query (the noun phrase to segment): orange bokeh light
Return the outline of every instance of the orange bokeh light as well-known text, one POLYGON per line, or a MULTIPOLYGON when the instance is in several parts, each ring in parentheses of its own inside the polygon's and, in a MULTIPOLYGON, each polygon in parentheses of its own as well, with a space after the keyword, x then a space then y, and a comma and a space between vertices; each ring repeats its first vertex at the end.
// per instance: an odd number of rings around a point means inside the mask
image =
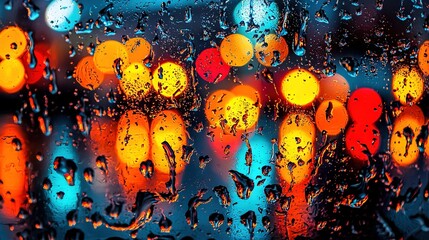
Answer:
POLYGON ((130 38, 125 44, 126 49, 127 49, 129 60, 130 63, 139 63, 143 64, 145 59, 149 56, 152 50, 150 49, 152 48, 150 44, 146 39, 138 37, 134 38, 130 38))
POLYGON ((104 80, 104 73, 96 68, 92 56, 87 56, 80 60, 76 67, 74 72, 76 80, 81 86, 87 89, 93 90, 97 88, 101 85, 104 80))
POLYGON ((5 59, 15 59, 21 56, 27 49, 27 37, 24 31, 20 28, 16 26, 9 26, 1 30, 0 35, 0 58, 5 59))
POLYGON ((150 153, 149 125, 147 117, 142 113, 137 111, 129 110, 122 115, 119 121, 117 129, 116 146, 116 150, 119 160, 124 163, 131 167, 138 168, 141 162, 149 159, 150 153))
POLYGON ((210 125, 215 126, 215 127, 220 126, 220 120, 224 119, 225 117, 226 104, 236 95, 231 92, 231 91, 221 89, 214 92, 208 96, 206 101, 205 108, 205 113, 206 117, 210 124, 210 125))
MULTIPOLYGON (((25 198, 26 190, 26 168, 25 164, 27 160, 27 147, 24 132, 19 125, 7 123, 1 126, 0 131, 0 178, 3 182, 0 186, 0 195, 4 198, 3 208, 0 212, 10 218, 15 218, 25 198), (14 138, 18 138, 22 145, 20 151, 17 151, 12 142, 14 138)), ((3 117, 2 122, 6 121, 3 117)))
POLYGON ((320 92, 318 98, 321 101, 334 99, 344 103, 345 102, 346 102, 349 94, 350 88, 350 87, 347 81, 344 77, 337 73, 335 75, 331 77, 323 76, 320 78, 320 92))
POLYGON ((127 49, 123 44, 117 41, 113 40, 107 40, 96 47, 94 54, 94 58, 93 60, 96 67, 102 72, 108 74, 114 74, 114 63, 116 59, 120 58, 123 62, 122 68, 128 67, 129 63, 129 58, 128 54, 127 49))
POLYGON ((421 128, 425 123, 425 118, 423 112, 418 106, 414 105, 405 107, 402 112, 395 121, 393 127, 393 132, 390 141, 390 151, 393 159, 398 165, 403 166, 407 166, 414 163, 418 158, 420 153, 418 147, 416 143, 416 138, 419 133, 421 128), (411 136, 407 135, 411 132, 411 136))
POLYGON ((232 34, 225 37, 222 41, 220 47, 220 51, 222 59, 230 66, 235 67, 240 67, 245 65, 252 59, 253 55, 253 46, 250 40, 246 37, 240 34, 232 34))
POLYGON ((284 62, 287 57, 289 52, 288 47, 286 40, 282 37, 275 34, 269 34, 265 36, 264 41, 257 42, 255 46, 255 54, 258 62, 265 66, 270 67, 275 67, 279 65, 284 62))
POLYGON ((319 130, 321 131, 325 130, 328 135, 336 135, 340 133, 343 128, 344 130, 348 122, 348 114, 346 109, 342 103, 336 100, 324 100, 319 106, 316 112, 316 124, 319 130))
POLYGON ((185 124, 181 116, 177 111, 171 110, 165 110, 156 115, 151 124, 150 132, 151 136, 151 154, 153 162, 155 167, 155 171, 158 171, 164 174, 169 174, 170 170, 167 157, 163 148, 162 143, 165 141, 169 143, 174 152, 176 161, 176 173, 180 173, 184 170, 185 164, 181 159, 182 153, 183 152, 182 147, 187 144, 187 137, 185 124))
POLYGON ((418 51, 418 64, 421 70, 425 76, 429 76, 429 40, 426 40, 420 47, 418 51))

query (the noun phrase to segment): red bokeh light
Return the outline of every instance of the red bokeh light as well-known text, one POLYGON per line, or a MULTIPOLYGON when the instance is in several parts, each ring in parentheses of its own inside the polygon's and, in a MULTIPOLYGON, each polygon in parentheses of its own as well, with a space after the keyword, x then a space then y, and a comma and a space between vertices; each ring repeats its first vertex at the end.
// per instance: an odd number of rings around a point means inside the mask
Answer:
POLYGON ((370 124, 376 122, 380 117, 382 113, 383 106, 382 104, 382 100, 379 94, 374 90, 370 88, 359 88, 352 93, 350 97, 347 105, 347 109, 349 113, 350 118, 355 122, 360 123, 370 124))
POLYGON ((211 83, 215 81, 219 82, 225 79, 229 72, 230 68, 222 59, 219 50, 216 48, 209 48, 202 51, 198 56, 196 60, 196 70, 199 76, 206 81, 211 83))

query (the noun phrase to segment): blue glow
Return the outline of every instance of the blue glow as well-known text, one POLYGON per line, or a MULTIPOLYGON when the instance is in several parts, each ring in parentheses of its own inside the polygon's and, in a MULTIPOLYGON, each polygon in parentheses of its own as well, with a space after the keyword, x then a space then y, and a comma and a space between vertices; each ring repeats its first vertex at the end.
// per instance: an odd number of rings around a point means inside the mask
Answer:
POLYGON ((228 188, 230 190, 231 202, 229 217, 233 217, 234 221, 232 228, 232 234, 234 235, 234 239, 249 239, 249 232, 240 221, 240 216, 250 210, 255 211, 257 218, 256 217, 257 225, 254 232, 255 234, 255 239, 264 239, 269 237, 268 232, 258 232, 259 229, 264 229, 261 223, 262 217, 266 215, 266 210, 268 206, 264 192, 264 187, 268 184, 275 183, 275 173, 274 168, 267 177, 262 175, 262 167, 266 165, 272 166, 270 163, 271 150, 272 146, 269 138, 265 136, 255 134, 255 135, 249 138, 250 144, 252 148, 253 162, 248 175, 249 167, 245 165, 245 155, 247 151, 247 146, 243 143, 237 153, 235 158, 237 159, 234 170, 246 175, 254 181, 255 186, 248 200, 243 200, 239 198, 235 190, 235 185, 232 179, 229 183, 228 188), (260 186, 256 186, 261 179, 266 179, 264 184, 260 186), (262 214, 258 211, 258 208, 263 209, 262 214), (262 178, 256 179, 257 176, 262 176, 262 178), (234 205, 235 202, 239 202, 239 204, 234 205))
MULTIPOLYGON (((78 205, 78 196, 80 193, 80 187, 79 164, 78 169, 75 175, 75 186, 69 186, 64 176, 56 172, 53 168, 53 164, 55 157, 61 156, 67 159, 73 159, 77 164, 77 153, 75 149, 72 144, 72 140, 66 132, 63 140, 62 138, 62 144, 59 146, 56 145, 56 141, 58 140, 57 136, 53 137, 56 139, 51 139, 50 144, 50 150, 52 153, 50 160, 48 177, 52 183, 52 188, 48 191, 46 193, 49 203, 50 209, 52 213, 54 220, 60 223, 66 221, 66 216, 69 211, 76 208, 78 205), (65 193, 63 199, 57 198, 57 193, 61 191, 65 193)), ((57 125, 61 127, 64 127, 64 125, 57 125)))
POLYGON ((251 12, 250 0, 243 0, 238 3, 234 10, 233 15, 235 24, 239 24, 238 32, 242 34, 251 39, 253 43, 256 41, 253 37, 253 35, 263 33, 266 29, 271 33, 275 31, 277 27, 279 20, 279 10, 278 6, 275 2, 267 3, 263 0, 252 0, 253 7, 251 12), (253 23, 259 27, 251 31, 246 31, 249 27, 248 25, 252 17, 253 19, 253 23), (240 26, 240 22, 245 22, 244 26, 240 26))
POLYGON ((72 30, 74 28, 75 24, 79 22, 81 17, 79 8, 77 2, 70 0, 55 0, 50 3, 46 9, 45 18, 46 22, 50 28, 56 31, 61 32, 72 30))

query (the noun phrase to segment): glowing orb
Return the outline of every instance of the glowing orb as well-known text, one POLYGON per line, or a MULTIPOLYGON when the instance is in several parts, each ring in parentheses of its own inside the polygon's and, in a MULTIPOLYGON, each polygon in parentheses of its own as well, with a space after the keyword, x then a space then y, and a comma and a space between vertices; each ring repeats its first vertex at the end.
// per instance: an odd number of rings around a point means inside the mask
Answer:
POLYGON ((209 48, 202 51, 198 56, 196 60, 196 70, 199 76, 203 79, 208 82, 219 82, 225 79, 230 71, 230 67, 225 63, 221 57, 219 50, 216 48, 209 48))
POLYGON ((151 83, 150 70, 141 64, 139 63, 133 63, 126 68, 123 75, 123 79, 120 82, 121 89, 123 90, 127 97, 131 99, 138 100, 145 96, 149 92, 151 87, 151 83))
POLYGON ((55 0, 50 2, 46 9, 45 18, 46 22, 50 28, 56 31, 61 32, 72 30, 76 24, 80 21, 81 16, 79 7, 77 2, 73 0, 55 0))
POLYGON ((27 39, 26 35, 23 30, 18 27, 13 26, 9 26, 5 28, 0 32, 0 58, 5 59, 10 59, 10 58, 14 59, 20 57, 27 49, 27 39))
POLYGON ((226 104, 235 96, 232 92, 225 90, 218 90, 214 92, 207 98, 205 108, 205 114, 207 119, 211 125, 216 127, 220 125, 220 121, 225 118, 226 104))
POLYGON ((96 47, 93 60, 96 66, 101 72, 110 74, 114 74, 114 66, 115 60, 120 58, 123 62, 123 67, 127 67, 129 64, 129 58, 127 50, 125 46, 121 43, 117 41, 113 40, 107 40, 96 47))
POLYGON ((424 79, 415 67, 403 66, 394 73, 392 79, 392 91, 394 96, 396 100, 399 100, 402 104, 413 103, 417 102, 422 97, 424 90, 424 79))
POLYGON ((319 84, 320 84, 320 92, 318 98, 321 101, 334 99, 344 103, 347 101, 348 96, 350 89, 349 85, 347 81, 344 77, 337 73, 334 76, 330 77, 325 76, 321 77, 319 84))
POLYGON ((372 155, 376 153, 380 146, 380 133, 376 126, 371 124, 355 123, 350 126, 346 132, 345 138, 346 148, 349 154, 355 159, 359 160, 364 161, 368 160, 368 154, 372 155))
POLYGON ((147 118, 144 114, 130 110, 125 113, 121 117, 119 121, 117 130, 116 147, 116 151, 119 159, 122 162, 133 168, 138 168, 141 162, 149 159, 150 154, 149 122, 147 118))
POLYGON ((398 165, 402 166, 406 166, 415 163, 419 156, 419 151, 418 146, 416 143, 416 138, 419 134, 422 126, 425 124, 425 120, 424 115, 421 109, 418 106, 414 105, 405 107, 401 114, 395 120, 393 127, 393 132, 390 141, 390 149, 391 155, 393 159, 398 165))
POLYGON ((381 117, 383 107, 382 100, 379 94, 374 90, 370 88, 359 88, 352 93, 348 102, 347 107, 348 112, 351 119, 356 122, 362 123, 366 123, 370 124, 375 122, 381 117))
POLYGON ((227 36, 222 40, 220 48, 220 53, 223 60, 230 66, 236 67, 240 67, 245 65, 252 59, 253 55, 253 47, 251 41, 246 37, 240 34, 232 34, 227 36))
POLYGON ((340 133, 343 128, 344 130, 348 122, 348 114, 346 109, 342 103, 336 100, 324 100, 319 106, 316 112, 316 124, 319 130, 321 131, 325 130, 328 135, 336 135, 340 133))
MULTIPOLYGON (((1 184, 0 193, 3 199, 2 202, 3 207, 1 211, 3 217, 16 218, 22 203, 24 203, 26 191, 26 174, 22 174, 26 171, 26 167, 25 163, 27 158, 27 152, 26 141, 24 132, 19 125, 8 123, 0 125, 0 177, 3 183, 1 184), (16 148, 12 142, 14 138, 18 139, 22 145, 20 151, 16 151, 16 148)), ((6 122, 3 117, 2 123, 6 122)))
POLYGON ((255 101, 248 97, 244 96, 234 96, 226 105, 225 118, 229 127, 238 126, 235 128, 239 129, 244 130, 252 128, 257 123, 259 116, 259 108, 255 105, 255 101))
POLYGON ((151 46, 149 42, 143 38, 135 37, 137 38, 130 38, 125 44, 126 50, 127 48, 129 58, 129 62, 134 63, 134 62, 141 63, 143 64, 145 60, 151 53, 151 46))
POLYGON ((75 77, 77 82, 83 87, 87 89, 93 90, 99 87, 102 83, 104 79, 104 73, 97 69, 95 66, 92 56, 87 56, 80 60, 75 69, 75 77))
POLYGON ((36 83, 43 77, 45 66, 44 62, 47 58, 47 54, 43 54, 43 53, 36 50, 34 53, 37 63, 35 67, 30 69, 29 65, 30 59, 30 54, 28 53, 23 55, 23 61, 25 69, 26 75, 27 73, 27 78, 26 80, 28 84, 32 84, 36 83))
POLYGON ((426 40, 420 47, 418 51, 418 64, 421 70, 425 76, 429 76, 429 40, 426 40))
POLYGON ((175 155, 176 165, 176 173, 180 173, 185 167, 181 158, 183 150, 182 148, 187 142, 187 138, 185 125, 183 120, 181 116, 178 112, 171 110, 165 110, 158 114, 153 120, 151 124, 151 134, 152 146, 151 150, 152 154, 152 159, 155 166, 155 170, 165 174, 169 174, 170 169, 166 155, 162 145, 164 141, 168 142, 173 150, 175 155))
POLYGON ((261 98, 259 93, 256 89, 251 86, 247 85, 239 85, 230 90, 232 93, 238 96, 245 96, 251 99, 256 103, 258 102, 261 103, 261 98))
MULTIPOLYGON (((249 29, 253 29, 262 32, 267 29, 273 31, 277 28, 278 23, 280 15, 278 6, 275 1, 253 0, 241 0, 237 5, 234 10, 233 17, 234 15, 234 22, 240 25, 243 21, 245 29, 243 29, 243 33, 249 29), (248 25, 253 25, 256 27, 254 28, 248 25), (250 6, 252 2, 252 7, 250 6)), ((250 31, 249 35, 254 33, 256 31, 250 31)))
POLYGON ((258 62, 267 67, 274 67, 278 66, 283 63, 288 55, 288 45, 283 37, 278 37, 274 34, 270 34, 264 37, 264 41, 257 42, 255 46, 255 54, 258 62))
POLYGON ((286 74, 283 79, 281 83, 281 91, 286 100, 291 103, 301 106, 304 106, 312 102, 319 93, 319 83, 317 78, 313 74, 308 71, 304 69, 293 69, 286 74))
POLYGON ((165 97, 174 97, 178 96, 183 93, 187 86, 188 79, 187 78, 186 72, 184 68, 178 64, 171 62, 165 62, 158 67, 154 72, 152 81, 155 91, 165 97))
POLYGON ((314 154, 314 147, 316 131, 314 124, 311 118, 304 114, 290 114, 285 118, 280 127, 279 136, 279 149, 284 158, 279 162, 280 167, 279 172, 280 177, 290 183, 299 183, 308 178, 311 168, 311 160, 314 154))
POLYGON ((9 60, 4 60, 0 62, 0 88, 4 91, 8 93, 13 93, 17 92, 24 86, 25 82, 24 75, 25 77, 25 69, 21 61, 17 59, 11 59, 9 60))

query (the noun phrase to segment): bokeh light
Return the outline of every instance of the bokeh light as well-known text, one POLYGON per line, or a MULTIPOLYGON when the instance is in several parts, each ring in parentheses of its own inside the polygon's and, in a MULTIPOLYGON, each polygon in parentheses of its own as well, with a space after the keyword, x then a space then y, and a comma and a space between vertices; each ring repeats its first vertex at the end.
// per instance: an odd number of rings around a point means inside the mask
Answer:
POLYGON ((137 38, 130 38, 125 44, 125 46, 128 52, 129 62, 132 63, 139 63, 144 64, 145 60, 150 56, 152 49, 152 47, 150 43, 145 39, 140 37, 135 37, 137 38))
POLYGON ((35 50, 34 53, 37 63, 35 67, 34 68, 30 68, 29 64, 30 60, 30 54, 28 53, 23 55, 23 57, 22 61, 24 65, 26 74, 27 76, 26 82, 29 84, 34 84, 41 80, 43 76, 45 68, 45 63, 44 63, 47 58, 47 53, 43 53, 43 51, 41 51, 35 50))
POLYGON ((25 82, 24 75, 25 77, 25 69, 21 61, 17 59, 12 59, 8 60, 2 60, 0 63, 0 89, 7 93, 15 93, 17 92, 24 86, 25 82))
POLYGON ((348 114, 346 109, 342 103, 336 100, 324 100, 319 106, 316 112, 316 124, 320 132, 321 131, 326 131, 328 135, 336 135, 340 133, 346 126, 348 122, 348 114))
POLYGON ((319 93, 319 82, 317 78, 310 72, 304 69, 294 69, 286 73, 281 82, 281 91, 285 99, 290 103, 301 106, 305 106, 313 101, 319 93))
POLYGON ((11 123, 6 123, 1 125, 0 132, 0 178, 2 181, 0 188, 0 196, 2 196, 2 207, 1 212, 11 219, 14 219, 18 214, 21 204, 23 204, 25 198, 27 187, 26 185, 25 164, 27 160, 27 155, 28 149, 25 135, 21 127, 11 123), (14 145, 14 139, 18 139, 21 146, 14 145))
POLYGON ((216 48, 209 48, 202 51, 198 56, 196 60, 196 70, 199 76, 206 81, 210 82, 210 83, 214 82, 216 83, 221 81, 225 79, 229 74, 230 68, 223 60, 218 49, 216 48))
POLYGON ((379 94, 374 90, 370 88, 359 88, 352 93, 349 100, 347 104, 347 108, 350 117, 353 121, 361 123, 369 123, 371 124, 376 122, 380 117, 382 113, 383 107, 382 100, 379 94))
POLYGON ((254 54, 253 51, 253 46, 250 40, 246 37, 240 34, 232 34, 225 37, 222 41, 220 47, 220 53, 222 58, 229 66, 236 67, 240 67, 246 65, 252 58, 254 54))
POLYGON ((279 164, 280 168, 278 169, 280 177, 290 183, 298 184, 308 178, 312 167, 311 161, 313 157, 314 153, 316 130, 312 119, 306 114, 299 113, 297 114, 289 114, 283 121, 279 130, 279 148, 280 152, 283 156, 283 158, 279 164))
POLYGON ((429 76, 429 40, 425 40, 421 45, 418 51, 418 64, 421 70, 425 76, 429 76))
POLYGON ((251 36, 256 32, 261 33, 267 30, 270 32, 274 31, 277 27, 278 23, 280 19, 279 8, 276 2, 272 1, 256 0, 241 0, 234 9, 233 15, 235 23, 243 26, 243 28, 239 28, 239 32, 246 35, 251 36))
POLYGON ((0 58, 5 59, 13 58, 14 59, 20 57, 27 49, 27 39, 26 35, 22 29, 16 26, 9 26, 2 29, 0 33, 0 58))
POLYGON ((158 171, 164 174, 169 174, 170 170, 167 157, 164 149, 162 145, 164 141, 168 142, 174 152, 175 156, 176 164, 176 172, 179 173, 183 171, 185 167, 184 163, 181 159, 183 151, 182 147, 187 144, 187 138, 185 124, 181 116, 177 111, 171 110, 164 110, 156 115, 151 124, 150 132, 151 136, 151 156, 155 166, 155 171, 158 171))
POLYGON ((104 80, 105 76, 103 72, 102 72, 96 68, 93 60, 94 60, 92 56, 87 56, 80 60, 76 67, 74 72, 76 81, 83 87, 87 89, 93 90, 97 88, 101 85, 104 80))
POLYGON ((354 123, 347 129, 345 137, 346 148, 349 154, 355 159, 363 161, 367 161, 369 159, 369 155, 374 155, 378 150, 380 146, 380 132, 377 127, 372 124, 358 123, 354 123))
POLYGON ((403 104, 411 103, 415 103, 419 101, 423 94, 424 90, 424 80, 419 71, 415 67, 403 66, 395 71, 392 78, 392 90, 394 98, 399 101, 403 104))
POLYGON ((257 59, 259 63, 267 67, 274 67, 278 66, 284 62, 288 55, 289 51, 288 46, 284 38, 275 34, 267 34, 263 40, 256 43, 255 48, 255 54, 257 59))
POLYGON ((416 139, 420 132, 421 128, 425 123, 425 118, 423 112, 418 106, 414 105, 412 106, 406 106, 394 122, 392 135, 390 141, 390 149, 393 159, 398 165, 403 166, 407 166, 414 163, 418 159, 420 152, 417 143, 416 139))
POLYGON ((187 75, 185 69, 180 65, 176 63, 170 62, 165 62, 160 65, 153 73, 153 77, 152 82, 155 91, 165 97, 176 97, 185 91, 188 81, 187 75))
POLYGON ((72 0, 54 0, 50 2, 46 9, 45 15, 45 19, 48 26, 54 30, 60 32, 65 32, 73 29, 74 27, 80 20, 81 15, 78 3, 72 0))
POLYGON ((236 96, 230 99, 226 105, 225 116, 228 126, 233 127, 235 124, 237 129, 248 130, 255 126, 258 120, 259 116, 259 109, 251 98, 244 96, 236 96))
POLYGON ((113 40, 107 40, 96 47, 94 54, 94 60, 95 65, 100 71, 104 73, 113 74, 115 68, 114 64, 116 59, 121 59, 123 63, 122 65, 124 68, 128 66, 129 62, 129 58, 127 50, 125 46, 121 43, 117 41, 113 40))
POLYGON ((129 110, 122 115, 119 121, 117 129, 116 148, 117 155, 120 161, 133 168, 138 168, 141 162, 149 159, 150 153, 149 123, 147 117, 143 114, 137 111, 129 110))
POLYGON ((231 92, 227 90, 226 90, 221 89, 214 92, 208 96, 206 101, 205 108, 205 113, 206 117, 210 124, 216 127, 216 126, 220 126, 220 121, 224 119, 225 119, 226 106, 229 101, 236 95, 231 92))
POLYGON ((347 101, 350 89, 350 87, 346 79, 342 76, 340 74, 336 73, 335 75, 330 77, 326 76, 322 76, 319 83, 320 85, 320 92, 318 98, 321 101, 334 99, 344 103, 347 101))
POLYGON ((142 99, 149 92, 151 88, 151 81, 150 70, 141 64, 139 63, 132 63, 124 70, 123 77, 120 83, 121 88, 127 97, 131 99, 138 100, 142 99))

